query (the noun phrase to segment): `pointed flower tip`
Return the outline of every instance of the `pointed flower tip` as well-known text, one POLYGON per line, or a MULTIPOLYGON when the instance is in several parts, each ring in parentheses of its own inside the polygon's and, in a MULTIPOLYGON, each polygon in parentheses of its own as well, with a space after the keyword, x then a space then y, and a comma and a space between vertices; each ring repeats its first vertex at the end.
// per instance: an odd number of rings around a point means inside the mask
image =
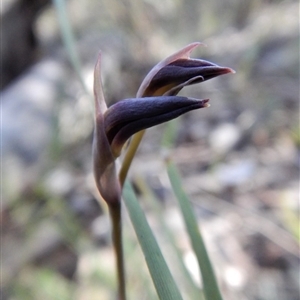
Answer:
POLYGON ((194 42, 190 44, 187 46, 192 45, 194 46, 193 49, 199 46, 207 47, 207 44, 206 44, 202 42, 194 42))
POLYGON ((209 103, 205 103, 204 106, 204 108, 207 108, 211 106, 209 103))
POLYGON ((94 70, 94 91, 95 97, 97 97, 100 91, 101 87, 101 52, 99 52, 96 64, 94 70))
POLYGON ((230 74, 235 74, 236 72, 236 71, 230 68, 226 67, 220 67, 221 69, 220 68, 220 73, 221 75, 230 74))
POLYGON ((201 100, 193 98, 188 98, 188 99, 197 101, 199 105, 199 108, 205 108, 210 107, 210 103, 209 105, 208 101, 209 103, 209 99, 201 99, 201 100))
POLYGON ((209 99, 204 99, 203 102, 203 107, 205 108, 206 107, 210 107, 210 103, 209 105, 208 101, 209 103, 209 99))
MULTIPOLYGON (((209 99, 200 99, 191 97, 187 97, 187 100, 189 100, 197 102, 200 104, 204 105, 208 103, 209 101, 209 99)), ((178 97, 179 99, 179 96, 175 96, 178 97)), ((180 97, 183 98, 185 97, 180 97)))
POLYGON ((170 63, 176 60, 181 59, 189 59, 192 51, 199 46, 203 46, 206 47, 207 45, 203 43, 199 42, 193 42, 184 47, 175 53, 164 60, 166 63, 170 63))
POLYGON ((190 44, 189 44, 177 52, 178 54, 181 53, 182 57, 180 58, 186 57, 184 58, 189 58, 190 53, 196 48, 199 46, 206 46, 206 45, 200 42, 194 42, 190 44))
POLYGON ((234 74, 237 72, 233 69, 228 67, 220 66, 216 65, 216 68, 220 70, 221 75, 228 74, 234 74))
POLYGON ((99 51, 96 63, 94 70, 94 88, 98 82, 99 83, 101 71, 101 51, 99 51))
POLYGON ((102 82, 101 75, 101 50, 98 55, 97 61, 94 70, 94 90, 95 104, 96 114, 102 114, 107 110, 107 106, 105 100, 103 92, 102 82))

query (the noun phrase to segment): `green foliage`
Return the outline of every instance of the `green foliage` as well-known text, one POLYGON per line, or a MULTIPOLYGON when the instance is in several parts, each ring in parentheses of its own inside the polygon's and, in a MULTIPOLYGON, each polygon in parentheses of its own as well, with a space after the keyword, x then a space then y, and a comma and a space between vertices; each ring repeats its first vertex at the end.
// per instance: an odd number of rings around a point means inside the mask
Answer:
POLYGON ((87 90, 82 76, 81 65, 79 57, 76 48, 75 44, 75 40, 68 17, 66 6, 66 2, 63 0, 53 0, 53 2, 56 8, 59 23, 64 44, 67 51, 68 56, 73 67, 84 90, 87 92, 87 90))
POLYGON ((198 226, 196 218, 188 198, 182 186, 179 174, 174 164, 170 160, 167 163, 167 168, 170 181, 174 192, 177 198, 186 227, 187 231, 189 235, 192 246, 196 255, 201 272, 202 276, 204 293, 207 300, 221 300, 222 298, 221 294, 219 290, 212 266, 201 234, 198 226))
POLYGON ((129 183, 125 183, 123 195, 124 197, 124 201, 128 210, 130 218, 143 251, 151 276, 159 297, 162 300, 180 300, 182 297, 163 257, 160 249, 155 238, 136 197, 132 188, 129 183))

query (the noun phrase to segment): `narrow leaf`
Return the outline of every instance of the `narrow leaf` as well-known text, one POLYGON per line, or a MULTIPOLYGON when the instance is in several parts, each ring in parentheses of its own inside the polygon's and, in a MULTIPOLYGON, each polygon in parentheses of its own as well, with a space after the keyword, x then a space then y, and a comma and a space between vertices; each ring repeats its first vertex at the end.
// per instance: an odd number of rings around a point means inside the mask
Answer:
POLYGON ((184 190, 183 191, 181 180, 177 169, 173 163, 169 159, 167 162, 167 169, 169 178, 174 192, 177 198, 184 220, 191 242, 192 246, 197 258, 202 277, 204 294, 207 300, 222 300, 222 298, 212 266, 201 234, 192 208, 188 198, 184 190))
POLYGON ((130 184, 126 182, 124 187, 123 194, 125 204, 129 213, 130 218, 139 241, 151 276, 158 295, 160 300, 182 300, 182 297, 172 276, 150 227, 136 197, 134 192, 130 184))
POLYGON ((66 8, 66 1, 64 0, 53 0, 53 2, 57 12, 58 19, 64 44, 70 60, 71 64, 75 71, 84 90, 87 92, 87 89, 81 74, 81 66, 77 51, 76 52, 75 41, 69 20, 66 8))
MULTIPOLYGON (((156 196, 150 188, 145 180, 141 177, 142 178, 136 178, 135 183, 143 195, 146 195, 145 200, 146 204, 155 212, 155 216, 158 223, 163 232, 164 236, 167 240, 168 244, 170 244, 170 251, 172 251, 172 256, 174 253, 178 267, 178 271, 182 280, 188 295, 188 299, 201 300, 205 300, 203 292, 196 284, 192 277, 192 276, 184 262, 183 253, 179 247, 175 237, 177 232, 172 230, 167 224, 163 212, 163 207, 162 203, 156 196)), ((172 122, 177 120, 177 119, 167 123, 167 126, 172 122)))

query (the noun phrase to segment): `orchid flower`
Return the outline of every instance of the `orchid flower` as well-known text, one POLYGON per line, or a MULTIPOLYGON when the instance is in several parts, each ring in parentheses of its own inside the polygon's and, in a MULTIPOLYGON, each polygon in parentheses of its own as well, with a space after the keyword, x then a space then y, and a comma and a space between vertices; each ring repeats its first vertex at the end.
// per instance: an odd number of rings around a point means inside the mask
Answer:
POLYGON ((117 175, 115 160, 120 156, 122 148, 126 142, 131 136, 140 131, 145 129, 173 119, 191 110, 208 107, 208 99, 198 99, 187 97, 180 97, 175 95, 185 86, 201 82, 226 73, 231 73, 235 72, 231 68, 222 67, 207 61, 199 59, 192 59, 188 56, 192 50, 201 43, 193 43, 157 64, 147 75, 141 85, 137 93, 137 98, 127 99, 120 101, 108 108, 105 101, 101 80, 101 55, 99 55, 94 74, 94 84, 96 123, 94 134, 93 148, 94 166, 94 173, 98 190, 103 198, 109 205, 120 201, 121 187, 117 175))
POLYGON ((183 87, 202 82, 227 73, 236 73, 232 68, 222 67, 208 61, 199 59, 194 59, 190 58, 191 52, 197 47, 204 44, 197 42, 195 42, 188 45, 182 49, 158 63, 148 74, 143 81, 137 93, 137 97, 141 97, 163 95, 176 95, 183 87))
POLYGON ((204 60, 190 58, 190 54, 193 49, 200 45, 200 43, 192 43, 159 63, 150 71, 143 81, 137 93, 136 98, 124 99, 109 107, 106 104, 101 81, 101 55, 99 55, 94 72, 95 120, 95 126, 93 144, 93 160, 95 181, 100 194, 108 205, 112 223, 112 238, 115 250, 118 274, 118 292, 120 300, 126 300, 125 285, 125 278, 122 243, 121 224, 121 197, 122 187, 132 160, 143 135, 145 129, 173 119, 189 111, 210 106, 207 99, 197 99, 188 97, 176 96, 183 87, 202 82, 223 74, 234 73, 232 69, 220 66, 204 60), (133 134, 134 136, 124 157, 123 163, 118 175, 116 165, 116 160, 120 155, 123 147, 133 134))
MULTIPOLYGON (((137 93, 137 98, 141 97, 170 96, 175 96, 183 87, 205 81, 223 74, 231 73, 235 73, 235 71, 226 67, 222 67, 208 61, 190 58, 190 53, 202 43, 196 42, 186 46, 177 52, 158 63, 148 74, 143 81, 137 93)), ((123 185, 132 161, 139 145, 146 130, 143 130, 134 135, 128 148, 119 172, 119 178, 121 185, 123 185)), ((205 107, 209 106, 207 103, 205 107)))
POLYGON ((120 156, 122 148, 128 139, 135 133, 139 131, 173 119, 188 111, 209 106, 207 105, 208 99, 200 100, 188 97, 168 96, 149 97, 128 99, 122 100, 108 108, 107 107, 104 99, 100 77, 100 57, 95 69, 95 95, 96 125, 94 133, 93 153, 94 159, 94 172, 98 189, 102 197, 109 203, 113 203, 119 201, 120 193, 120 187, 117 179, 115 163, 116 158, 120 156))

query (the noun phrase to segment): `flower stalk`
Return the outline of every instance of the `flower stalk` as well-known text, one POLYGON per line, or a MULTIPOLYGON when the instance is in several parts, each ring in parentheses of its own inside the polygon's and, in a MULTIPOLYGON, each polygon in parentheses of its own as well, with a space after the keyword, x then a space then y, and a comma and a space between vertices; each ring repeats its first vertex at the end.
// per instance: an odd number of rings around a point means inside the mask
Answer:
POLYGON ((115 205, 109 205, 109 212, 112 224, 112 239, 116 260, 116 265, 118 280, 118 300, 126 300, 125 268, 124 263, 124 256, 122 240, 122 227, 121 220, 122 222, 121 213, 121 201, 115 205))
POLYGON ((95 126, 93 144, 94 174, 96 180, 96 184, 101 196, 107 202, 112 225, 112 239, 115 255, 118 280, 118 300, 126 300, 125 276, 123 248, 122 243, 121 209, 121 191, 119 183, 115 179, 117 175, 114 156, 106 136, 104 122, 105 124, 104 115, 107 110, 107 106, 104 97, 101 78, 101 57, 100 53, 98 59, 94 73, 94 86, 95 108, 95 126))
POLYGON ((122 100, 108 108, 104 97, 101 79, 101 55, 99 55, 95 68, 94 75, 95 119, 95 125, 93 145, 94 176, 99 193, 106 202, 108 206, 112 224, 112 238, 116 259, 118 278, 118 300, 126 300, 124 263, 122 242, 121 201, 121 192, 131 163, 144 134, 147 128, 169 121, 191 110, 208 107, 208 99, 197 99, 188 97, 176 96, 183 87, 205 81, 223 74, 234 73, 232 69, 220 66, 204 60, 190 58, 190 54, 193 49, 200 45, 200 43, 192 43, 159 63, 150 71, 143 81, 137 93, 136 98, 122 100), (119 172, 117 172, 116 161, 121 154, 123 147, 131 136, 133 137, 126 152, 119 172))

